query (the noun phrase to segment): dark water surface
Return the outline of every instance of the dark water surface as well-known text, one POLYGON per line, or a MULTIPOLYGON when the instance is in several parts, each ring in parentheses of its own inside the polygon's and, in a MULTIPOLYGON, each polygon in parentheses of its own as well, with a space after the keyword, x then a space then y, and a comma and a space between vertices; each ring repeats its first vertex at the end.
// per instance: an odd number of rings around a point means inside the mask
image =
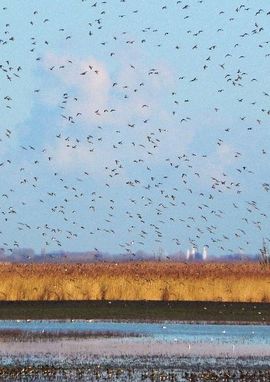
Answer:
POLYGON ((0 320, 13 319, 82 319, 86 320, 89 319, 134 320, 149 320, 154 321, 158 320, 193 321, 215 322, 220 323, 224 322, 249 323, 253 322, 258 323, 266 323, 270 324, 270 312, 269 303, 233 302, 191 301, 105 301, 88 300, 90 301, 0 301, 0 320))

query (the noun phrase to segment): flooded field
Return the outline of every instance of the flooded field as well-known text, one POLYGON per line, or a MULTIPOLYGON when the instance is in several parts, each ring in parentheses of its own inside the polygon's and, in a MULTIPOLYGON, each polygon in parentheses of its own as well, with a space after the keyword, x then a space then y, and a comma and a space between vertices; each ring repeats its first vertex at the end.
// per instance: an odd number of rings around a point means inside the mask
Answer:
POLYGON ((151 322, 95 320, 71 320, 67 321, 49 320, 2 320, 0 327, 0 379, 4 381, 53 381, 108 381, 263 381, 268 381, 270 377, 270 325, 233 325, 187 324, 169 321, 151 322))

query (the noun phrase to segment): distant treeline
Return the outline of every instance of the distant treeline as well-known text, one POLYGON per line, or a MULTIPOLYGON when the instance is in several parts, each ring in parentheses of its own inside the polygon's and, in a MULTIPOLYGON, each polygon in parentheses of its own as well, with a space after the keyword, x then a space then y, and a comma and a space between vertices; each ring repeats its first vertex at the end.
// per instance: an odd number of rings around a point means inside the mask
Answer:
POLYGON ((143 251, 139 251, 134 253, 125 253, 113 254, 96 251, 76 252, 61 251, 36 254, 32 248, 23 248, 21 249, 14 249, 13 253, 8 253, 0 249, 0 263, 4 263, 8 262, 15 263, 87 263, 108 262, 115 261, 113 262, 142 261, 159 261, 190 262, 188 263, 197 262, 224 262, 222 263, 231 262, 258 262, 260 259, 260 255, 226 254, 222 256, 208 255, 207 259, 203 259, 202 253, 197 252, 192 256, 187 257, 185 253, 180 251, 169 255, 159 250, 158 253, 148 253, 143 251))

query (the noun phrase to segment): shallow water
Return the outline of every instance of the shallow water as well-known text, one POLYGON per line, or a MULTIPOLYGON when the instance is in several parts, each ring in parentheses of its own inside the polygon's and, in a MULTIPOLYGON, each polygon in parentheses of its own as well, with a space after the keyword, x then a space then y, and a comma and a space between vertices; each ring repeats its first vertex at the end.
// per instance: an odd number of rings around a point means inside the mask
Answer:
POLYGON ((267 325, 230 325, 208 324, 188 324, 176 322, 168 322, 164 321, 158 323, 144 322, 111 321, 103 320, 73 320, 69 321, 47 320, 33 320, 29 321, 21 320, 4 320, 0 322, 0 330, 20 330, 29 332, 45 332, 58 333, 71 331, 74 332, 95 332, 97 335, 104 332, 119 333, 126 336, 133 334, 151 338, 157 340, 169 342, 174 340, 188 342, 196 342, 247 344, 257 344, 270 346, 270 327, 267 325))
POLYGON ((270 362, 270 327, 266 325, 231 325, 185 324, 178 322, 152 322, 110 321, 94 320, 86 321, 80 320, 66 321, 46 320, 36 321, 5 320, 0 322, 0 379, 4 381, 11 381, 21 380, 26 376, 28 381, 67 380, 81 380, 85 381, 108 380, 114 381, 163 380, 187 381, 194 372, 193 381, 208 381, 211 376, 199 374, 208 371, 221 374, 211 375, 217 381, 222 380, 227 372, 231 377, 230 381, 240 380, 237 374, 241 370, 247 373, 245 380, 253 381, 267 380, 270 362), (17 336, 18 330, 25 334, 30 334, 29 338, 17 336), (108 376, 108 369, 112 370, 108 376), (68 333, 73 333, 69 338, 68 333))

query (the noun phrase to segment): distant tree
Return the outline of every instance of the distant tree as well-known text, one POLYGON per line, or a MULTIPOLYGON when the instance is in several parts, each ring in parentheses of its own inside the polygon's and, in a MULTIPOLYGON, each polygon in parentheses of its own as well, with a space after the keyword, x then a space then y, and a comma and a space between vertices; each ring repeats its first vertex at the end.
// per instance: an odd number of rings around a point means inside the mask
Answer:
POLYGON ((268 246, 266 244, 265 240, 263 240, 263 245, 261 249, 260 250, 260 264, 264 266, 270 266, 270 255, 268 246))
POLYGON ((155 253, 155 260, 160 261, 164 260, 165 254, 165 250, 161 247, 159 247, 157 251, 155 253))

